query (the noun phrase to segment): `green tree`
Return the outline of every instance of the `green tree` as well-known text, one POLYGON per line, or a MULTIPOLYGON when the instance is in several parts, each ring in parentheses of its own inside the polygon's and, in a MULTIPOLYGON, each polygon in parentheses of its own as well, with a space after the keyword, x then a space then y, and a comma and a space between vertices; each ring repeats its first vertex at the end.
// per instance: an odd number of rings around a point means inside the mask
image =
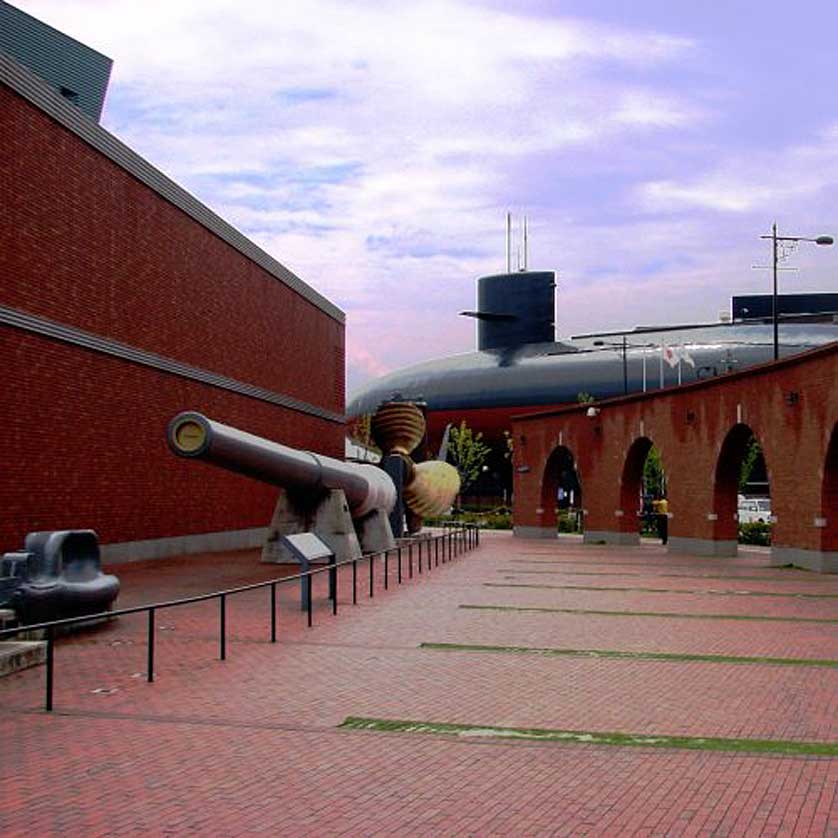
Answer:
POLYGON ((584 391, 580 391, 577 395, 577 403, 584 404, 591 404, 596 401, 595 397, 588 393, 584 391))
POLYGON ((758 463, 762 458, 762 450, 756 438, 752 436, 747 445, 740 469, 739 482, 739 492, 742 493, 758 463))
POLYGON ((459 425, 451 427, 449 439, 448 456, 452 463, 459 473, 461 481, 461 492, 465 492, 471 484, 476 481, 491 451, 490 447, 482 441, 482 433, 474 434, 463 419, 459 425))
POLYGON ((649 451, 644 464, 643 473, 643 481, 644 491, 656 497, 663 497, 665 494, 665 476, 659 451, 653 445, 649 451))

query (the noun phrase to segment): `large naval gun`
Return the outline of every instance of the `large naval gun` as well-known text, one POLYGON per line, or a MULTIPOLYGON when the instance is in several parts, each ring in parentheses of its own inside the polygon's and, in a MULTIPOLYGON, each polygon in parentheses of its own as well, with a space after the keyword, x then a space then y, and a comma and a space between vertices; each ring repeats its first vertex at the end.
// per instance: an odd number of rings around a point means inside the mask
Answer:
POLYGON ((395 536, 402 535, 404 511, 413 511, 411 531, 416 529, 417 516, 439 514, 449 508, 459 490, 459 476, 450 464, 434 461, 416 464, 409 457, 425 433, 424 417, 414 404, 386 405, 378 423, 373 423, 384 454, 382 469, 375 465, 348 463, 307 451, 298 450, 221 423, 191 410, 176 415, 168 425, 167 438, 171 450, 180 457, 198 459, 285 490, 276 505, 261 560, 280 564, 294 560, 280 537, 312 531, 333 551, 338 561, 360 557, 363 552, 377 552, 395 547, 395 536))

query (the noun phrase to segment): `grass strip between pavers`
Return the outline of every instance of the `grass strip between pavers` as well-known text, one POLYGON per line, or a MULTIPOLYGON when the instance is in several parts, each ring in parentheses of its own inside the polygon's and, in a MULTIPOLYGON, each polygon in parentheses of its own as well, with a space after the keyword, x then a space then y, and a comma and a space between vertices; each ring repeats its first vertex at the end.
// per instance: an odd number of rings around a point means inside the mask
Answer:
POLYGON ((526 588, 560 590, 623 592, 657 593, 702 595, 747 596, 816 599, 838 599, 838 594, 795 593, 777 592, 766 592, 739 590, 720 590, 672 589, 645 587, 591 586, 575 585, 560 585, 505 582, 483 582, 484 586, 489 587, 518 588, 526 588))
POLYGON ((768 576, 725 574, 727 575, 702 573, 660 573, 652 571, 645 572, 599 571, 581 571, 504 568, 499 568, 497 572, 519 575, 546 575, 604 577, 614 576, 619 577, 669 578, 727 580, 733 582, 743 581, 786 582, 808 582, 824 584, 822 580, 810 578, 778 579, 768 576))
POLYGON ((618 611, 527 606, 468 604, 461 604, 457 607, 462 609, 498 611, 500 612, 524 612, 547 613, 580 614, 602 616, 621 616, 684 619, 707 619, 753 621, 789 622, 824 624, 838 624, 838 619, 745 615, 680 613, 676 612, 618 611))
POLYGON ((758 664, 833 668, 838 667, 838 660, 826 659, 810 659, 723 655, 688 653, 644 652, 590 649, 574 649, 508 646, 422 642, 419 648, 440 651, 453 651, 526 654, 563 657, 576 657, 683 662, 701 662, 735 664, 758 664))
MULTIPOLYGON (((570 565, 592 568, 603 568, 607 569, 618 566, 637 568, 644 573, 653 573, 660 570, 668 570, 673 568, 696 569, 696 563, 675 562, 662 560, 642 559, 632 561, 579 559, 569 558, 565 559, 547 558, 508 558, 507 562, 514 563, 549 565, 560 567, 570 565)), ((813 578, 812 572, 787 564, 768 567, 764 569, 784 574, 794 572, 797 579, 813 578)), ((747 567, 741 564, 737 565, 723 564, 724 561, 729 561, 730 557, 703 557, 702 561, 707 563, 708 568, 714 565, 720 569, 747 567)), ((538 556, 547 554, 524 554, 519 555, 534 555, 538 556)), ((759 568, 751 567, 753 571, 759 568)), ((764 578, 773 579, 773 576, 764 578)))
POLYGON ((489 725, 475 725, 372 718, 349 716, 338 726, 343 729, 385 732, 446 735, 461 738, 496 738, 517 740, 565 742, 604 745, 687 749, 694 750, 727 751, 767 754, 834 756, 838 755, 838 743, 827 743, 735 738, 699 737, 635 734, 616 732, 582 731, 554 729, 498 727, 489 725))

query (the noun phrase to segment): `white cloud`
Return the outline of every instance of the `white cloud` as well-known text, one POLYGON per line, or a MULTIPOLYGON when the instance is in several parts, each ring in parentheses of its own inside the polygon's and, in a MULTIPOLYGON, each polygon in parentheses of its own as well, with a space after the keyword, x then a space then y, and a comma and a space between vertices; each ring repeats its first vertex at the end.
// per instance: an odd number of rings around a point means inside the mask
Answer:
MULTIPOLYGON (((566 154, 568 174, 592 148, 611 166, 625 140, 685 131, 707 118, 691 97, 667 86, 655 72, 690 59, 694 42, 664 33, 548 15, 528 16, 458 0, 418 3, 311 0, 301 4, 226 0, 16 0, 22 8, 115 58, 112 87, 105 113, 106 126, 349 312, 350 360, 356 381, 382 369, 471 346, 473 325, 455 317, 456 310, 473 307, 473 277, 502 267, 502 213, 519 199, 513 170, 526 169, 537 181, 543 160, 566 154)), ((618 236, 566 221, 566 211, 542 201, 534 227, 534 246, 575 275, 584 277, 607 237, 616 260, 627 244, 618 236)), ((648 186, 644 198, 649 205, 697 200, 688 190, 702 187, 663 179, 648 186)), ((644 251, 662 238, 646 229, 644 251)), ((635 254, 624 263, 639 264, 646 255, 635 254)))
POLYGON ((702 209, 737 213, 775 211, 780 207, 784 213, 807 214, 818 193, 828 192, 833 195, 838 181, 838 122, 827 126, 806 142, 767 151, 733 151, 714 161, 705 171, 684 180, 651 181, 639 186, 636 195, 642 206, 652 210, 698 207, 702 209))

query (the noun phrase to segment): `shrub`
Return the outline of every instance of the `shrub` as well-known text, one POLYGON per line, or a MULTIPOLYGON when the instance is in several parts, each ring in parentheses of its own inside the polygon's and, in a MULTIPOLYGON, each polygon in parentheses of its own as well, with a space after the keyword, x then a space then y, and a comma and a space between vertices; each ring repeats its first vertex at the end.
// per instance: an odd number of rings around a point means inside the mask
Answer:
POLYGON ((764 546, 770 546, 771 542, 771 523, 753 522, 751 523, 740 523, 739 528, 739 535, 738 539, 739 543, 746 544, 764 546))
POLYGON ((438 526, 444 523, 456 522, 474 524, 487 529, 512 529, 512 517, 510 508, 501 506, 495 509, 480 512, 457 510, 453 514, 424 518, 423 522, 425 526, 438 526))
POLYGON ((576 510, 571 510, 559 510, 558 515, 558 533, 577 533, 582 531, 580 524, 580 517, 576 510))

